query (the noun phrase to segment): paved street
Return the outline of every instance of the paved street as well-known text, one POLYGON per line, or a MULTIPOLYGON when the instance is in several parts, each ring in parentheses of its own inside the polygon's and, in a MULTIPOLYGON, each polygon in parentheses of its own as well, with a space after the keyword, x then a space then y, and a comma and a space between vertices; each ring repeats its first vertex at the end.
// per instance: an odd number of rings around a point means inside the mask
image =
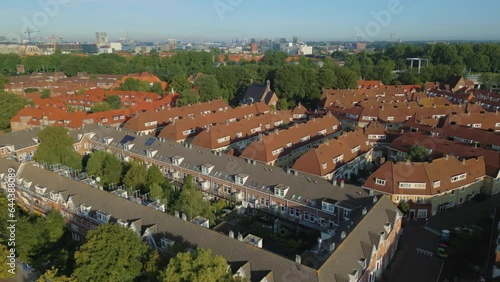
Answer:
POLYGON ((435 281, 441 270, 442 260, 431 256, 426 255, 426 251, 434 253, 439 242, 439 233, 444 229, 450 229, 456 226, 468 225, 475 224, 492 213, 494 208, 500 205, 500 195, 496 195, 480 203, 470 203, 465 206, 439 214, 429 220, 427 228, 424 222, 408 221, 403 224, 404 232, 400 242, 400 247, 392 263, 386 273, 384 281, 392 282, 403 281, 412 282, 435 281))

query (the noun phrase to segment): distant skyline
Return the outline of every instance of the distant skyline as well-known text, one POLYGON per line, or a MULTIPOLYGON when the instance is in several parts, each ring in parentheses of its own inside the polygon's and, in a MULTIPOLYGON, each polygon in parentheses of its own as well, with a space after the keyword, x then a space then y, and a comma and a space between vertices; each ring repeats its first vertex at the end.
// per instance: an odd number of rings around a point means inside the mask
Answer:
POLYGON ((340 40, 353 41, 359 37, 363 40, 389 40, 393 33, 393 40, 413 41, 418 40, 500 40, 500 17, 496 14, 500 9, 500 0, 484 0, 474 4, 470 1, 460 0, 443 0, 439 1, 425 0, 368 0, 348 1, 344 0, 330 1, 322 0, 306 2, 297 0, 184 0, 180 1, 158 0, 143 1, 137 0, 25 0, 2 2, 0 36, 12 37, 22 35, 25 40, 29 36, 24 33, 27 28, 40 31, 32 34, 32 38, 56 36, 66 41, 95 41, 95 32, 107 32, 109 39, 115 41, 128 35, 130 39, 154 41, 164 41, 170 38, 188 41, 229 41, 233 39, 267 38, 272 39, 284 37, 291 41, 293 36, 298 36, 304 41, 327 41, 340 40), (43 3, 50 3, 44 9, 43 3))

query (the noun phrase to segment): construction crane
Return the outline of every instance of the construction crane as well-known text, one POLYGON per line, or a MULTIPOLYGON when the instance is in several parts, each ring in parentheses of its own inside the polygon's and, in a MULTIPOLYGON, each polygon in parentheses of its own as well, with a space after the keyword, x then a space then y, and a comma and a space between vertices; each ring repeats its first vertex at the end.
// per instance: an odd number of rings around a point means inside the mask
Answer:
POLYGON ((29 28, 28 27, 26 32, 23 33, 27 33, 29 38, 29 43, 33 42, 32 41, 31 38, 31 34, 34 33, 40 32, 36 30, 32 30, 29 28))
POLYGON ((52 40, 54 52, 56 52, 57 42, 57 40, 62 40, 62 38, 57 38, 53 35, 55 34, 52 35, 52 40))
POLYGON ((395 33, 391 33, 390 37, 389 44, 391 44, 393 40, 393 36, 397 35, 395 33))

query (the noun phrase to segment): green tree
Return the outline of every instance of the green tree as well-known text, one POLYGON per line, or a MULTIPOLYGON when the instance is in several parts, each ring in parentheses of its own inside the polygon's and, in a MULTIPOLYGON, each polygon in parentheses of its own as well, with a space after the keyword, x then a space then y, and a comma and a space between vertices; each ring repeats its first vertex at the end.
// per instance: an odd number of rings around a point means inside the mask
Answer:
POLYGON ((106 103, 110 106, 111 109, 120 109, 121 107, 121 100, 120 96, 116 95, 113 95, 109 94, 107 95, 106 96, 106 100, 105 98, 106 103))
POLYGON ((191 89, 187 89, 183 91, 177 99, 175 103, 176 103, 176 106, 180 106, 179 107, 190 104, 194 104, 198 102, 199 101, 197 93, 191 89))
POLYGON ((65 232, 65 224, 66 226, 64 219, 60 213, 56 210, 51 210, 46 216, 44 222, 45 226, 45 230, 47 231, 46 235, 48 235, 48 241, 51 243, 55 243, 59 241, 61 239, 65 232))
POLYGON ((25 88, 24 92, 26 93, 30 93, 37 92, 40 90, 36 88, 25 88))
POLYGON ((80 281, 103 281, 118 282, 133 281, 142 274, 143 264, 148 259, 148 246, 132 231, 115 224, 104 224, 88 232, 86 236, 86 241, 75 254, 76 266, 74 272, 74 276, 80 281))
POLYGON ((4 92, 0 90, 0 131, 6 131, 10 130, 10 120, 22 109, 27 105, 32 104, 29 100, 23 98, 18 95, 4 92))
POLYGON ((73 146, 74 142, 67 129, 61 126, 47 126, 38 133, 38 136, 40 143, 35 153, 34 158, 37 162, 44 162, 48 164, 59 164, 79 170, 82 168, 82 157, 75 151, 73 146))
POLYGON ((135 190, 139 190, 143 193, 148 193, 147 180, 147 170, 145 166, 140 162, 135 161, 131 165, 130 169, 127 172, 124 177, 123 182, 126 185, 127 189, 135 190))
MULTIPOLYGON (((204 75, 198 78, 197 78, 195 82, 195 86, 198 91, 199 97, 200 97, 200 101, 204 102, 217 99, 223 96, 223 91, 219 88, 217 80, 215 76, 209 75, 204 75)), ((222 97, 226 99, 228 98, 226 97, 222 97)))
POLYGON ((140 87, 140 80, 132 78, 131 79, 130 77, 125 79, 124 83, 121 84, 120 89, 120 90, 131 91, 138 91, 140 87))
POLYGON ((162 87, 161 83, 157 82, 155 82, 151 88, 151 91, 156 93, 162 96, 164 95, 164 91, 162 87))
POLYGON ((9 79, 6 76, 1 73, 0 74, 0 91, 2 91, 4 89, 5 85, 9 83, 9 79))
POLYGON ((289 106, 289 105, 286 99, 282 98, 283 99, 279 99, 277 105, 279 110, 288 110, 289 106))
POLYGON ((112 107, 106 102, 99 102, 101 103, 94 104, 91 108, 90 112, 94 113, 98 112, 102 112, 112 110, 112 107))
POLYGON ((210 207, 210 203, 204 200, 201 190, 197 188, 195 184, 191 175, 188 175, 182 187, 181 192, 177 201, 175 205, 178 211, 186 214, 188 220, 191 220, 197 216, 201 216, 213 221, 215 217, 210 207))
POLYGON ((110 153, 103 151, 96 151, 90 155, 90 157, 88 160, 86 168, 88 174, 92 176, 100 178, 100 183, 104 186, 106 186, 113 183, 118 184, 121 177, 122 165, 119 159, 114 155, 110 153))
POLYGON ((335 83, 334 88, 345 89, 355 89, 357 86, 357 82, 358 78, 357 73, 349 69, 337 67, 334 71, 335 71, 336 79, 335 83))
POLYGON ((175 92, 180 93, 181 93, 186 90, 191 88, 191 84, 187 79, 185 75, 181 74, 175 74, 169 82, 170 87, 171 91, 173 89, 175 92))
POLYGON ((43 89, 40 98, 45 99, 50 98, 51 96, 51 90, 49 89, 43 89))
POLYGON ((204 249, 198 248, 194 255, 190 252, 182 252, 177 254, 177 256, 171 259, 163 275, 163 281, 168 282, 207 282, 232 281, 232 273, 228 272, 228 264, 222 256, 213 256, 210 249, 204 249))
POLYGON ((49 269, 42 275, 42 276, 37 279, 37 282, 76 282, 78 281, 74 278, 65 276, 66 275, 59 275, 59 270, 53 267, 49 269))
POLYGON ((284 52, 280 51, 268 51, 264 53, 264 55, 261 60, 261 63, 274 67, 279 67, 284 66, 289 55, 284 52))
POLYGON ((15 275, 10 272, 9 273, 10 267, 9 268, 8 263, 10 263, 8 256, 11 254, 9 249, 11 247, 7 247, 4 242, 0 238, 0 279, 4 279, 13 278, 15 275))
POLYGON ((319 72, 318 75, 318 81, 319 85, 321 88, 330 89, 333 87, 335 79, 336 79, 335 74, 335 72, 331 69, 323 67, 319 72))
POLYGON ((428 151, 427 148, 426 148, 422 146, 412 145, 409 150, 406 158, 413 162, 423 162, 428 160, 430 156, 428 151))
POLYGON ((160 169, 157 165, 154 165, 150 166, 147 172, 147 185, 149 186, 154 184, 163 185, 163 184, 166 180, 163 174, 160 169))

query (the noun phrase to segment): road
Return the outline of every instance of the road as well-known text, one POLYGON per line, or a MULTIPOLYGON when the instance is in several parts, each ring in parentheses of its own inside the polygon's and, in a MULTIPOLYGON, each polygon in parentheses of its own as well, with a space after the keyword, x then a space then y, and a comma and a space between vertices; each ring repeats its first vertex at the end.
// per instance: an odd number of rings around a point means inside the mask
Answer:
POLYGON ((439 242, 440 236, 438 235, 442 229, 451 229, 457 226, 476 224, 481 220, 491 215, 495 207, 500 207, 500 193, 482 202, 477 203, 471 202, 459 208, 448 210, 429 219, 427 226, 424 221, 405 221, 403 225, 404 230, 403 235, 400 241, 400 247, 395 256, 390 266, 386 272, 383 281, 392 282, 402 281, 413 282, 437 281, 437 276, 439 275, 443 261, 435 257, 426 255, 425 252, 418 252, 417 249, 434 252, 439 242))

